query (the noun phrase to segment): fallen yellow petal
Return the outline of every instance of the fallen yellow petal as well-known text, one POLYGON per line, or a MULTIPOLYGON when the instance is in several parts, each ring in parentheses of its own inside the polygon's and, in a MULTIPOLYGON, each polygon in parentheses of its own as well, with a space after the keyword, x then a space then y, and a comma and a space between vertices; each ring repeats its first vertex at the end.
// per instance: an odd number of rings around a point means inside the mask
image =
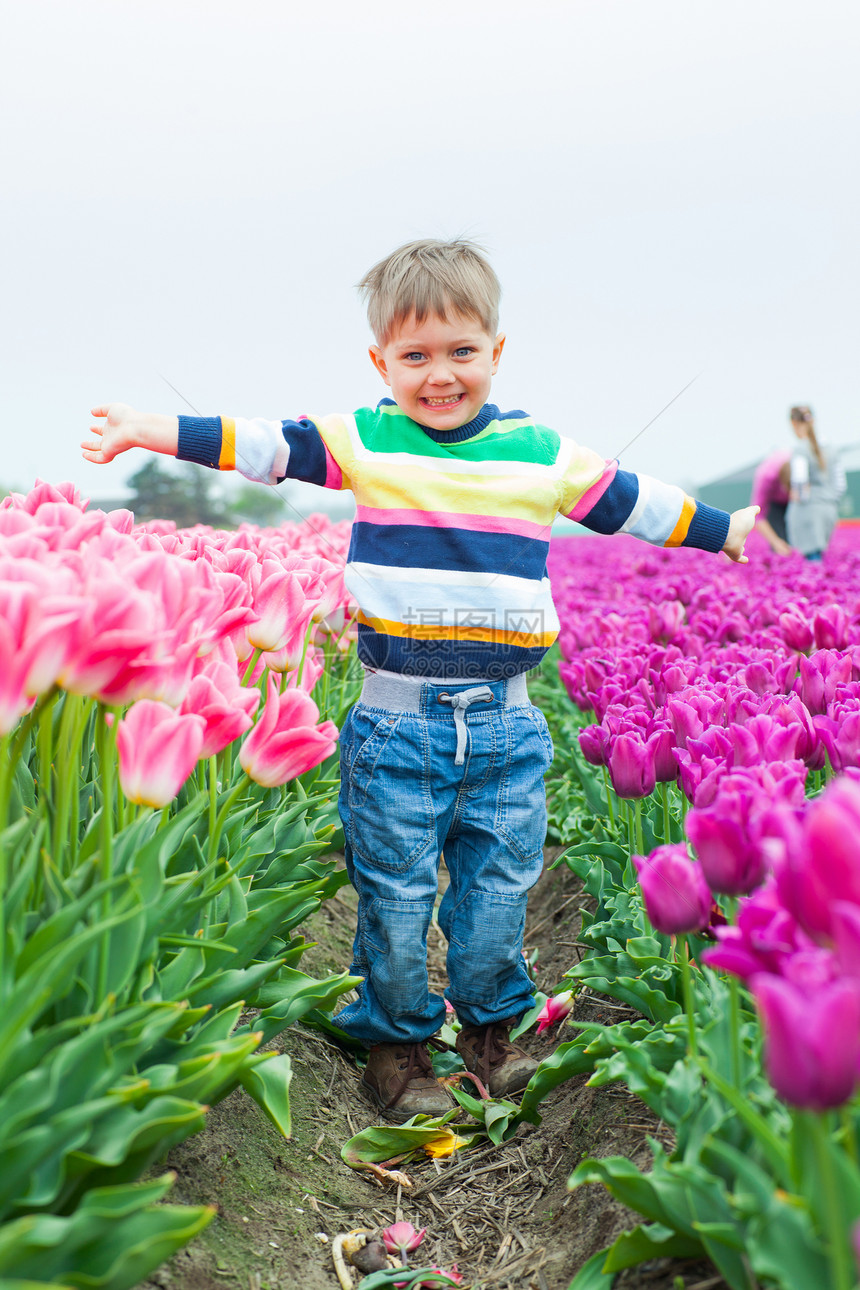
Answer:
POLYGON ((444 1130, 434 1137, 426 1141, 423 1145, 424 1150, 431 1158, 442 1158, 451 1156, 467 1141, 449 1130, 444 1130))

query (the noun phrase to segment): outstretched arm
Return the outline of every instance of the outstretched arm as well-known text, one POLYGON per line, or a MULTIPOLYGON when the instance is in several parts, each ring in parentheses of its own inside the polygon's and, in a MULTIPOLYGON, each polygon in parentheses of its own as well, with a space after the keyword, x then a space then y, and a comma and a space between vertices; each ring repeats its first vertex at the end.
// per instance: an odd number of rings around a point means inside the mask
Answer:
POLYGON ((92 410, 92 417, 104 419, 102 424, 93 423, 89 430, 97 438, 81 441, 82 457, 96 464, 106 464, 122 453, 133 447, 140 447, 156 452, 176 456, 178 451, 178 417, 138 412, 122 402, 96 406, 92 410))
POLYGON ((746 539, 753 528, 759 511, 759 506, 750 506, 731 513, 728 532, 722 551, 732 560, 739 563, 747 563, 749 558, 744 554, 744 547, 746 539))

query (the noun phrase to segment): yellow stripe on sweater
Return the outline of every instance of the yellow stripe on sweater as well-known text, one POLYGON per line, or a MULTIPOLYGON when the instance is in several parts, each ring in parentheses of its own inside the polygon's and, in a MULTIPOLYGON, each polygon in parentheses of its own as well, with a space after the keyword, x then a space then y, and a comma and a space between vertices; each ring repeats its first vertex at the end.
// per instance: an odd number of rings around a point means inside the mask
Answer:
POLYGON ((668 548, 681 546, 687 536, 691 522, 696 510, 696 503, 690 497, 685 497, 684 504, 679 518, 670 536, 664 545, 668 548))
POLYGON ((236 430, 234 418, 221 417, 222 435, 218 469, 223 471, 236 469, 236 430))
POLYGON ((371 627, 380 634, 420 640, 452 640, 516 645, 524 648, 537 647, 549 648, 556 639, 557 632, 536 633, 509 631, 496 628, 461 626, 442 626, 431 624, 421 624, 407 625, 394 621, 367 616, 361 610, 356 618, 359 623, 371 627))

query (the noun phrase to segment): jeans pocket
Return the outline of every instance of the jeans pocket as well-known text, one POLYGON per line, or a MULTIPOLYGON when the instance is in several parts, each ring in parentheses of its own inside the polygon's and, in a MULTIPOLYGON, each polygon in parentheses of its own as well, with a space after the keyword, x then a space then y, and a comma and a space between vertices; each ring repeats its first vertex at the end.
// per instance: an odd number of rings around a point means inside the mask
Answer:
POLYGON ((352 755, 346 782, 342 782, 341 811, 347 838, 353 850, 363 857, 365 864, 394 873, 404 872, 437 844, 430 780, 428 741, 425 722, 410 714, 385 714, 373 724, 376 713, 359 713, 355 726, 355 735, 363 740, 352 755))
POLYGON ((552 761, 553 749, 546 721, 539 709, 531 707, 512 710, 507 720, 507 737, 505 761, 500 777, 494 825, 498 835, 507 845, 517 860, 524 864, 532 863, 541 852, 546 836, 547 818, 544 776, 552 761))
POLYGON ((344 767, 352 796, 366 794, 372 782, 378 761, 390 737, 395 733, 399 719, 397 714, 367 710, 355 707, 350 714, 349 737, 344 767))

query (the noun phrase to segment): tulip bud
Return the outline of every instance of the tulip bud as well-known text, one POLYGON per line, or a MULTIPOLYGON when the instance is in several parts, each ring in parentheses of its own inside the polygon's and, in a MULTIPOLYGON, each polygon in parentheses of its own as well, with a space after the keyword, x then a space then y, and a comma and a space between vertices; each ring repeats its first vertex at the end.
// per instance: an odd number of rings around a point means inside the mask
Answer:
POLYGON ((646 858, 638 856, 633 857, 648 917, 657 930, 668 935, 700 931, 708 925, 711 907, 711 894, 698 862, 691 860, 683 843, 658 847, 646 858))

